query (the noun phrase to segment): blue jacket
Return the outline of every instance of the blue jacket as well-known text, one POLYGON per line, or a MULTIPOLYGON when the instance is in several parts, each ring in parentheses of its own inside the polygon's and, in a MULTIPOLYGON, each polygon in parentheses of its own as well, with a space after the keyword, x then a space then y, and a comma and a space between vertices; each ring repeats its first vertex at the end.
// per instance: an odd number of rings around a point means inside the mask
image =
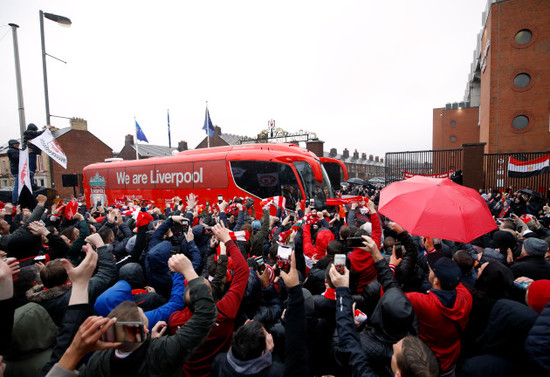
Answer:
MULTIPOLYGON (((150 331, 158 321, 168 321, 169 316, 174 312, 184 309, 184 302, 183 298, 185 290, 185 280, 183 276, 177 272, 172 275, 173 285, 170 300, 165 304, 153 310, 143 312, 148 319, 148 327, 150 331)), ((133 301, 133 299, 130 285, 126 281, 121 280, 107 290, 97 298, 94 307, 95 312, 102 316, 107 316, 119 303, 126 301, 133 301)))

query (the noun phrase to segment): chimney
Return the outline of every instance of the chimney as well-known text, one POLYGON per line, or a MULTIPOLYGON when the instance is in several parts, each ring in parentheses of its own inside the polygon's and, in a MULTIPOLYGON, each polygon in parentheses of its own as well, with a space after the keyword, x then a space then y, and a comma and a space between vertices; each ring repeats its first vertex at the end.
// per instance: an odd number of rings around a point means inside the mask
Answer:
POLYGON ((188 150, 188 147, 187 142, 182 140, 178 144, 178 149, 177 147, 178 152, 180 152, 188 150))
POLYGON ((130 145, 130 146, 134 145, 134 139, 133 135, 129 134, 125 136, 125 145, 130 145))
POLYGON ((361 158, 362 160, 366 160, 366 153, 362 153, 361 158))
POLYGON ((218 136, 222 134, 221 129, 222 128, 216 125, 215 127, 214 125, 214 135, 218 135, 218 136))
POLYGON ((375 162, 379 162, 379 156, 375 156, 375 162))
POLYGON ((369 155, 369 159, 371 162, 374 158, 374 157, 371 153, 371 155, 369 155))
POLYGON ((384 159, 382 158, 380 158, 380 162, 383 163, 384 163, 384 159))
POLYGON ((331 156, 329 157, 335 157, 337 154, 337 149, 335 148, 331 148, 330 151, 329 155, 331 156))
POLYGON ((310 141, 306 142, 306 149, 312 152, 317 156, 320 157, 324 157, 324 142, 319 140, 315 141, 310 141))
POLYGON ((78 130, 87 131, 87 121, 81 118, 71 118, 70 121, 71 129, 78 130))
POLYGON ((353 154, 353 159, 359 159, 359 154, 357 150, 357 148, 353 154))
POLYGON ((349 151, 346 147, 343 152, 342 158, 345 159, 349 158, 349 151))

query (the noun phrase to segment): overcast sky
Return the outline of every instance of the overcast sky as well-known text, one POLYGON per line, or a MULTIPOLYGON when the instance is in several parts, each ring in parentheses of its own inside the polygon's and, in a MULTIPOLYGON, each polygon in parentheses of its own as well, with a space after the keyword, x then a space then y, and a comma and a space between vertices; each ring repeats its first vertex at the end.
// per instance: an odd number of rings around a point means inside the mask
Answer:
MULTIPOLYGON (((20 136, 12 36, 8 23, 17 23, 26 121, 42 127, 45 123, 45 112, 38 10, 70 17, 73 24, 67 29, 45 19, 46 52, 69 62, 64 64, 51 58, 47 60, 51 115, 86 118, 89 130, 117 152, 123 147, 125 134, 134 133, 134 115, 152 145, 168 145, 166 111, 170 110, 172 145, 184 139, 192 149, 205 137, 203 127, 205 106, 207 100, 212 120, 225 133, 254 136, 266 127, 269 119, 275 119, 276 126, 290 132, 305 130, 316 133, 325 143, 325 151, 336 147, 341 154, 343 148, 383 156, 384 152, 432 149, 432 109, 463 98, 486 0, 301 1, 202 1, 0 0, 0 130, 3 142, 20 136)), ((70 125, 66 119, 52 118, 52 125, 61 128, 70 125)))

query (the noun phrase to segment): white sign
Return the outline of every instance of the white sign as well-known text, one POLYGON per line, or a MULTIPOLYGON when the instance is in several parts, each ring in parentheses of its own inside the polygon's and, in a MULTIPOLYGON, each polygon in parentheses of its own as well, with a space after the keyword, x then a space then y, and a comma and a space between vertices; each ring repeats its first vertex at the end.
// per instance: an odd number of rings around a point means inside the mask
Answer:
POLYGON ((53 136, 50 130, 47 129, 39 136, 31 140, 31 143, 39 148, 43 151, 54 160, 66 169, 67 167, 67 159, 63 151, 53 136))
POLYGON ((30 179, 29 158, 28 148, 19 152, 19 157, 18 180, 18 197, 24 185, 28 188, 32 194, 32 187, 30 179))

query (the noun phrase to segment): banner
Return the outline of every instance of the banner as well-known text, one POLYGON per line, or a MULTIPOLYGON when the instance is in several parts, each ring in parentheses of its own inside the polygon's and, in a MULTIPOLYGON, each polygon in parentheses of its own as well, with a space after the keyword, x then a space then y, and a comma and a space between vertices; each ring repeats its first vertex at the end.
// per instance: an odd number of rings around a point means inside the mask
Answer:
POLYGON ((545 156, 535 159, 527 161, 520 161, 512 157, 509 158, 508 167, 508 177, 520 178, 531 177, 535 176, 549 172, 550 154, 545 156))
POLYGON ((65 169, 67 168, 67 160, 66 156, 64 152, 55 139, 53 135, 49 129, 46 129, 41 135, 31 140, 32 144, 39 148, 65 169))
POLYGON ((19 158, 18 181, 18 197, 20 194, 24 186, 28 186, 27 187, 32 194, 32 187, 30 179, 29 160, 29 153, 28 155, 29 147, 24 150, 19 150, 19 158))
POLYGON ((410 179, 411 178, 415 176, 420 176, 432 178, 449 178, 450 180, 450 176, 456 171, 453 170, 445 173, 433 174, 420 174, 410 173, 406 171, 402 174, 404 174, 404 180, 410 179))

